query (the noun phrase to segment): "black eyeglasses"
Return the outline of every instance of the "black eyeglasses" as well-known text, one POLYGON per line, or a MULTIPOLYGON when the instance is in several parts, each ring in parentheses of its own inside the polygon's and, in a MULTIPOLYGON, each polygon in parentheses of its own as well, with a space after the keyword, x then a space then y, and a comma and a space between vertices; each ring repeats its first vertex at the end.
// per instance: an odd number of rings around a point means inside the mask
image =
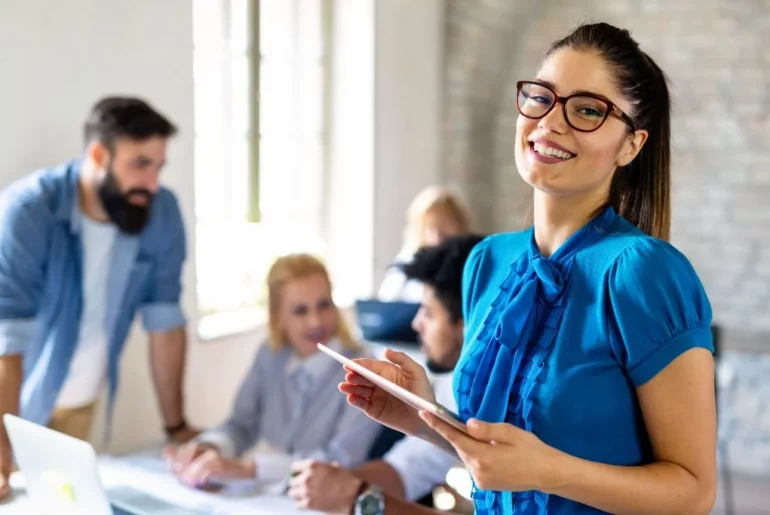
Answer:
POLYGON ((517 84, 517 104, 519 112, 524 116, 531 119, 540 119, 546 116, 555 107, 557 103, 561 103, 564 117, 569 126, 580 132, 593 132, 600 128, 611 114, 617 117, 629 126, 632 131, 636 130, 633 120, 612 102, 602 96, 586 92, 581 92, 565 97, 561 97, 547 85, 538 82, 520 81, 517 84))

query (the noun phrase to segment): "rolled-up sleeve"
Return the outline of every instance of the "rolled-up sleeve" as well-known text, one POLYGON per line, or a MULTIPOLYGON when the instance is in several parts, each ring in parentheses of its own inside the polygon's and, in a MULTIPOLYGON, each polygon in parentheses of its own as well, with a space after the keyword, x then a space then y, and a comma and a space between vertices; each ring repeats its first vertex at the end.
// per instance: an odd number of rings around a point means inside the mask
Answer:
POLYGON ((408 436, 395 444, 393 448, 382 458, 394 468, 402 480, 406 499, 410 501, 415 501, 430 493, 435 486, 444 483, 448 472, 457 463, 457 459, 430 443, 415 437, 408 436))
MULTIPOLYGON (((430 493, 436 485, 443 484, 450 469, 460 463, 457 458, 447 453, 430 443, 416 437, 408 436, 396 443, 390 451, 383 457, 384 461, 393 467, 401 478, 407 500, 415 501, 430 493)), ((452 388, 452 373, 438 375, 434 379, 433 386, 437 401, 453 412, 457 410, 452 388)))
POLYGON ((156 303, 145 305, 142 309, 142 316, 145 329, 149 332, 166 332, 186 325, 186 319, 178 302, 176 303, 156 303))
POLYGON ((181 213, 177 202, 172 193, 164 190, 163 195, 158 197, 160 215, 167 221, 164 227, 163 241, 158 255, 155 260, 153 277, 141 311, 144 327, 149 332, 165 332, 185 326, 186 320, 180 305, 182 286, 182 271, 186 256, 186 236, 181 213))
POLYGON ((22 354, 33 337, 35 329, 35 319, 43 293, 45 277, 44 264, 48 249, 48 236, 49 226, 46 219, 46 212, 37 202, 22 198, 11 198, 14 194, 6 191, 0 199, 0 355, 22 354))
POLYGON ((19 354, 24 354, 26 343, 34 337, 35 323, 34 319, 28 320, 0 320, 0 356, 19 354))

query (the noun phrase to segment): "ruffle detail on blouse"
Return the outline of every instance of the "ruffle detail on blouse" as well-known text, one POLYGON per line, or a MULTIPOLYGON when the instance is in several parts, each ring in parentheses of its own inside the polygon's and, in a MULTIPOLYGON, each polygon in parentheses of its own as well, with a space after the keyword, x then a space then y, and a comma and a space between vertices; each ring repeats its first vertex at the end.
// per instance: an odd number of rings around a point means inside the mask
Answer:
MULTIPOLYGON (((505 279, 501 282, 496 296, 487 310, 478 330, 469 340, 468 347, 456 369, 455 386, 460 417, 465 421, 474 418, 491 423, 507 422, 527 431, 532 431, 533 394, 551 347, 556 337, 564 310, 566 286, 572 262, 578 251, 591 245, 606 233, 605 228, 617 218, 613 209, 609 208, 574 234, 549 259, 541 256, 534 239, 534 231, 530 229, 530 244, 528 249, 511 264, 505 279)), ((519 513, 534 514, 546 513, 549 495, 536 491, 514 493, 477 490, 474 484, 473 497, 477 513, 490 515, 519 513)))

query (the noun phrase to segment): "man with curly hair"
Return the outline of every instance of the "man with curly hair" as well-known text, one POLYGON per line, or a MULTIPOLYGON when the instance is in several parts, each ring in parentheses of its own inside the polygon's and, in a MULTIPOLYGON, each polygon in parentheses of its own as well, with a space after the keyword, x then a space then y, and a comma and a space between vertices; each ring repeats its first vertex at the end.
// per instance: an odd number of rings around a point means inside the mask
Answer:
MULTIPOLYGON (((351 471, 333 464, 314 461, 299 462, 294 465, 296 476, 291 480, 289 494, 302 507, 330 513, 350 513, 372 491, 384 498, 391 497, 415 501, 429 494, 435 486, 444 482, 447 472, 457 462, 455 458, 429 443, 415 437, 408 436, 395 444, 381 460, 373 460, 351 471)), ((449 238, 438 246, 421 248, 415 255, 412 261, 401 266, 406 277, 421 282, 424 286, 421 306, 412 324, 419 336, 427 361, 427 369, 434 374, 433 385, 438 401, 449 409, 456 410, 452 389, 452 372, 462 350, 464 326, 462 311, 462 276, 465 263, 473 247, 484 238, 476 234, 449 238)))

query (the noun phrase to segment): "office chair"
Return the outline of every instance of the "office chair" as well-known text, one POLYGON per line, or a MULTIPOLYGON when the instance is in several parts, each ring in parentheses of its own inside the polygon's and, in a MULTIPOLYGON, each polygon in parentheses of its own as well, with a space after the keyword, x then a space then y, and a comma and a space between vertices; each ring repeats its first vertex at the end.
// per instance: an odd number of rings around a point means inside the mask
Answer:
MULTIPOLYGON (((732 480, 729 463, 728 452, 729 443, 718 436, 717 439, 717 446, 722 458, 720 461, 721 465, 718 473, 722 479, 725 515, 735 515, 734 507, 733 490, 732 480)), ((715 393, 717 401, 717 413, 719 406, 718 366, 720 362, 722 342, 722 330, 720 326, 714 324, 711 327, 714 348, 715 370, 715 393)))

